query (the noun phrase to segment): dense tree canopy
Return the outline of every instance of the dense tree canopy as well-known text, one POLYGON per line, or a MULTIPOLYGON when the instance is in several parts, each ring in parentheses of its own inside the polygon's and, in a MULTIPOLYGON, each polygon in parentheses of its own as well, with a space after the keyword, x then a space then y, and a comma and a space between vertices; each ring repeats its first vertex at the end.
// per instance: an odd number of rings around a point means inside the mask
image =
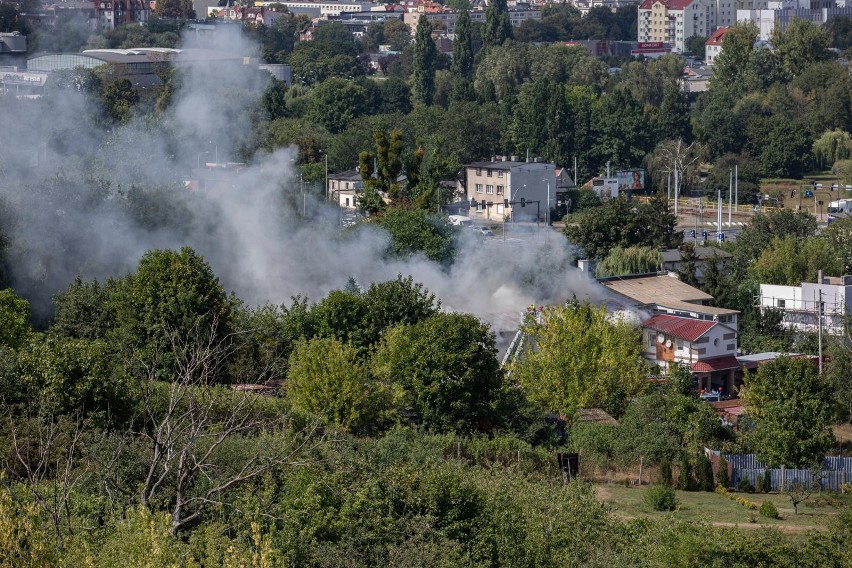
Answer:
POLYGON ((790 467, 811 465, 821 460, 826 451, 835 441, 830 427, 834 416, 830 390, 827 381, 817 373, 815 365, 807 359, 782 358, 757 369, 757 373, 747 374, 741 396, 746 403, 749 414, 755 421, 754 429, 748 434, 748 440, 760 459, 775 467, 782 465, 790 467))
POLYGON ((601 408, 615 416, 623 414, 630 399, 645 389, 646 368, 641 353, 640 331, 634 325, 610 316, 604 307, 599 308, 585 303, 573 302, 565 306, 550 308, 543 313, 540 322, 528 322, 524 330, 531 338, 531 345, 512 368, 512 377, 529 392, 529 396, 550 410, 570 414, 579 408, 601 408))

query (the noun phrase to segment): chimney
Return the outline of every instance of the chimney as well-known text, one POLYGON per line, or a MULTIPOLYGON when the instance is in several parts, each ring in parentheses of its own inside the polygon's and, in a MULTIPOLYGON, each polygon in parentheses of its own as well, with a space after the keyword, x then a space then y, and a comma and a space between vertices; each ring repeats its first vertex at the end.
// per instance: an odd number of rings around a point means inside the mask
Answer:
POLYGON ((504 162, 508 161, 508 160, 507 156, 503 155, 502 157, 502 161, 504 162))
POLYGON ((512 155, 511 157, 511 161, 514 162, 518 162, 519 160, 519 156, 517 155, 512 155))
POLYGON ((820 268, 820 270, 818 270, 817 283, 821 285, 822 284, 824 284, 823 272, 820 268))
POLYGON ((581 259, 577 261, 579 270, 591 277, 595 276, 594 275, 595 267, 596 262, 592 259, 581 259))

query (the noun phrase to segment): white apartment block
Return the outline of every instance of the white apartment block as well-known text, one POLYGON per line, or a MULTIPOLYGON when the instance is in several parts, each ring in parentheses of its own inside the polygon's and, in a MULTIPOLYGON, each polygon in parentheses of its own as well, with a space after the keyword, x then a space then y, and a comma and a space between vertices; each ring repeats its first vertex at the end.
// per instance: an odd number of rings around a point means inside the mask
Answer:
POLYGON ((737 8, 737 21, 753 21, 759 30, 759 39, 763 41, 769 41, 775 28, 785 30, 794 19, 802 19, 809 20, 818 25, 822 25, 835 18, 841 17, 852 18, 852 0, 774 0, 755 5, 745 2, 737 8))
POLYGON ((674 53, 684 53, 686 49, 686 40, 693 36, 709 36, 716 28, 717 4, 727 3, 731 0, 643 0, 638 9, 638 42, 662 42, 669 43, 674 53))
POLYGON ((834 277, 820 277, 816 283, 803 283, 799 286, 788 286, 761 284, 759 302, 761 309, 776 309, 781 311, 783 315, 782 324, 789 328, 794 328, 798 331, 809 332, 817 331, 821 312, 824 333, 841 336, 844 332, 844 320, 850 313, 850 303, 852 303, 852 276, 834 277))
POLYGON ((705 43, 705 56, 704 61, 706 65, 714 65, 716 59, 721 52, 724 39, 730 28, 728 27, 720 27, 711 35, 705 43))

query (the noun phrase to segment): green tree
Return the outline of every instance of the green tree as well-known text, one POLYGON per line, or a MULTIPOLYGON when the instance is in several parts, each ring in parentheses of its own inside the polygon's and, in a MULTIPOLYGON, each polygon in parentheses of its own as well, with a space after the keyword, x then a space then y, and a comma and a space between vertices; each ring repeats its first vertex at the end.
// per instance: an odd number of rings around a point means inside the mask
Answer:
POLYGON ((741 394, 749 415, 755 422, 754 429, 747 434, 748 441, 760 460, 774 467, 785 465, 789 467, 810 465, 818 462, 835 442, 831 429, 834 417, 831 390, 828 382, 820 376, 812 362, 807 359, 794 359, 783 357, 759 368, 757 372, 746 374, 741 394))
POLYGON ((825 131, 813 144, 813 154, 817 164, 820 169, 833 166, 837 161, 849 159, 852 154, 852 136, 847 132, 841 130, 825 131))
POLYGON ((770 122, 771 127, 766 138, 762 139, 762 149, 759 156, 763 173, 769 177, 793 178, 800 179, 809 167, 812 159, 811 151, 813 144, 813 139, 804 126, 783 116, 775 115, 770 122))
POLYGON ((691 138, 690 115, 689 104, 685 94, 676 86, 666 90, 660 109, 659 116, 657 123, 660 139, 669 139, 673 140, 682 139, 688 142, 691 138))
POLYGON ((657 272, 661 267, 661 255, 659 250, 648 247, 635 247, 623 248, 616 246, 610 250, 609 254, 599 263, 596 269, 596 274, 598 278, 610 276, 616 276, 657 272))
POLYGON ((781 209, 766 213, 762 213, 754 216, 751 222, 738 237, 734 253, 738 261, 735 265, 746 267, 756 260, 772 243, 777 237, 782 238, 789 235, 802 239, 812 236, 816 233, 816 221, 814 217, 806 212, 797 212, 790 209, 781 209))
POLYGON ((694 35, 686 39, 685 43, 687 52, 703 60, 705 53, 705 44, 709 36, 694 35))
POLYGON ((815 282, 820 269, 827 275, 840 276, 842 268, 837 250, 832 248, 828 241, 820 237, 810 237, 803 240, 791 235, 776 239, 757 259, 751 270, 756 281, 767 284, 797 286, 804 282, 815 282))
POLYGON ((474 64, 473 41, 470 16, 468 10, 463 10, 458 14, 455 29, 455 39, 453 43, 453 54, 452 71, 459 79, 472 79, 474 64))
POLYGON ((165 19, 185 19, 189 20, 194 19, 196 15, 191 0, 165 0, 157 3, 155 13, 157 17, 165 19))
POLYGON ((115 327, 115 315, 110 309, 110 297, 115 285, 115 281, 108 281, 103 287, 96 279, 90 283, 83 282, 78 276, 67 289, 54 297, 54 319, 50 328, 51 332, 62 336, 81 339, 105 339, 109 331, 115 327))
POLYGON ((661 248, 677 246, 682 238, 675 230, 676 221, 665 200, 653 200, 647 204, 633 204, 622 197, 608 202, 598 208, 587 210, 576 220, 576 224, 566 226, 565 233, 569 240, 580 246, 589 257, 601 259, 606 257, 614 247, 627 248, 633 246, 661 248))
POLYGON ((122 78, 113 81, 105 85, 102 90, 101 99, 106 115, 114 121, 124 124, 128 122, 132 115, 133 106, 139 101, 139 97, 131 82, 127 79, 122 78))
POLYGON ((528 323, 523 330, 532 340, 527 345, 534 345, 519 356, 512 368, 513 376, 533 400, 550 410, 571 414, 578 408, 601 408, 615 416, 622 416, 630 399, 643 391, 645 387, 646 369, 641 353, 640 331, 635 326, 623 321, 612 320, 604 308, 598 308, 587 303, 574 302, 565 306, 551 308, 544 312, 541 323, 528 323))
POLYGON ((495 338, 486 325, 471 315, 440 313, 413 325, 395 327, 388 331, 372 359, 372 370, 378 380, 394 387, 398 406, 413 409, 428 430, 466 432, 491 430, 495 418, 493 408, 501 388, 502 380, 496 355, 495 338))
POLYGON ((723 454, 720 454, 718 465, 717 485, 718 485, 726 489, 730 487, 730 479, 728 469, 728 463, 723 454))
POLYGON ((17 349, 23 344, 32 332, 29 322, 30 314, 30 306, 26 300, 17 296, 12 289, 0 289, 0 323, 0 345, 17 349))
POLYGON ((781 59, 783 65, 793 76, 798 75, 813 64, 830 58, 829 48, 831 43, 828 33, 820 26, 808 20, 796 18, 783 30, 779 27, 774 28, 771 38, 771 42, 781 59))
POLYGON ((364 329, 363 336, 369 345, 375 345, 386 329, 398 324, 413 325, 438 313, 441 305, 434 295, 424 288, 422 284, 414 282, 412 277, 399 275, 395 279, 370 285, 362 295, 364 310, 364 329))
POLYGON ((22 390, 27 394, 25 398, 35 406, 34 411, 44 416, 61 415, 78 415, 88 417, 101 427, 121 425, 128 417, 135 397, 133 385, 123 369, 115 365, 104 342, 62 338, 50 335, 35 337, 20 350, 18 363, 22 390))
POLYGON ((135 273, 118 282, 114 292, 110 296, 110 308, 115 313, 116 327, 110 334, 110 340, 115 341, 126 350, 140 349, 146 357, 158 352, 164 373, 170 372, 171 347, 176 337, 186 338, 202 332, 210 333, 215 340, 223 338, 228 333, 230 308, 223 288, 205 260, 188 246, 179 251, 163 250, 148 251, 140 261, 135 273))
POLYGON ((437 49, 431 35, 432 27, 428 18, 421 17, 416 28, 413 58, 413 71, 414 75, 412 89, 412 94, 415 101, 425 105, 431 105, 435 90, 435 76, 437 56, 437 49))
POLYGON ((697 470, 698 486, 701 491, 712 492, 715 488, 711 462, 708 456, 704 452, 700 452, 697 461, 697 470))
POLYGON ((718 88, 722 90, 737 90, 742 88, 742 76, 745 71, 756 41, 760 32, 752 21, 737 22, 727 33, 722 43, 722 50, 714 62, 711 84, 713 88, 718 88))
POLYGON ((409 256, 421 253, 431 260, 447 264, 451 263, 456 253, 454 240, 457 231, 449 222, 446 217, 420 209, 412 210, 400 208, 393 208, 388 210, 382 215, 375 217, 374 222, 389 232, 392 238, 388 252, 391 256, 409 256))
POLYGON ((332 338, 317 338, 297 344, 290 358, 286 389, 288 399, 294 408, 313 414, 322 416, 332 423, 348 430, 370 429, 376 426, 383 396, 378 386, 373 383, 355 348, 332 338))
POLYGON ((331 78, 322 82, 311 92, 309 105, 305 118, 323 126, 333 134, 343 131, 352 121, 366 112, 367 94, 364 88, 354 82, 338 78, 331 78))
POLYGON ((724 200, 726 198, 730 187, 731 171, 736 165, 737 171, 737 186, 736 191, 739 203, 748 204, 757 204, 760 191, 760 164, 750 158, 749 154, 735 154, 729 153, 723 155, 716 160, 704 183, 704 193, 708 200, 715 201, 720 190, 724 200))
POLYGON ((697 263, 699 259, 696 253, 696 247, 694 242, 692 243, 683 243, 680 248, 681 252, 681 265, 678 271, 678 277, 685 283, 696 287, 698 286, 697 271, 697 263))
POLYGON ((508 39, 512 39, 512 26, 509 19, 508 8, 506 0, 493 0, 487 5, 485 17, 486 18, 483 39, 485 47, 500 46, 508 39))

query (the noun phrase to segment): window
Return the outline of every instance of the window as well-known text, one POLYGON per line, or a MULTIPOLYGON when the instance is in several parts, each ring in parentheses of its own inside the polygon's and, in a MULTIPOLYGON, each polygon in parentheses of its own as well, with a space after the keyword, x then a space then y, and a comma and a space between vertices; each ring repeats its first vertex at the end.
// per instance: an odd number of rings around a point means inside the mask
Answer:
POLYGON ((486 187, 486 193, 490 194, 494 194, 494 186, 490 184, 489 183, 486 187))
POLYGON ((493 171, 492 169, 488 169, 487 172, 487 177, 492 177, 493 173, 493 171))
POLYGON ((481 168, 477 168, 476 170, 476 174, 477 176, 481 176, 482 174, 482 170, 481 168))
POLYGON ((475 184, 475 189, 476 193, 483 193, 483 184, 475 184))
POLYGON ((502 178, 504 176, 504 172, 502 170, 498 170, 498 178, 502 178))
POLYGON ((679 350, 683 349, 684 345, 684 343, 682 339, 677 339, 676 342, 676 348, 679 350))
POLYGON ((348 207, 350 206, 350 198, 346 197, 348 198, 345 198, 345 206, 348 207))
POLYGON ((656 333, 651 331, 648 335, 648 346, 653 348, 656 344, 656 333))
POLYGON ((497 195, 504 195, 504 186, 502 185, 497 185, 497 195))

